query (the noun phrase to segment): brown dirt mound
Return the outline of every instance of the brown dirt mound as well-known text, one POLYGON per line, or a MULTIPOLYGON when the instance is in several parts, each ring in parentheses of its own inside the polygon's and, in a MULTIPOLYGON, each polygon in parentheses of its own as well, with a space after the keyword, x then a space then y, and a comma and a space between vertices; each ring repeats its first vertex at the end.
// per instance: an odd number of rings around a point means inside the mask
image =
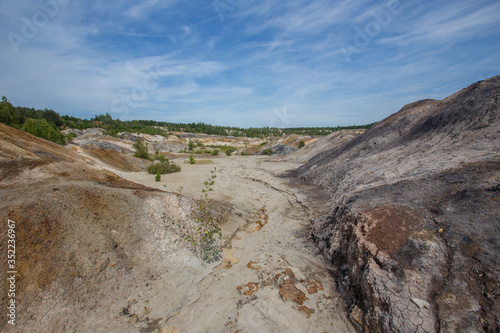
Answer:
POLYGON ((72 162, 77 161, 82 161, 82 159, 77 155, 61 146, 49 141, 31 135, 25 132, 0 123, 0 155, 4 158, 38 158, 52 160, 72 162))
POLYGON ((131 156, 121 153, 111 149, 85 149, 86 153, 91 156, 98 159, 108 165, 116 169, 123 171, 142 171, 147 164, 152 162, 147 161, 131 156))

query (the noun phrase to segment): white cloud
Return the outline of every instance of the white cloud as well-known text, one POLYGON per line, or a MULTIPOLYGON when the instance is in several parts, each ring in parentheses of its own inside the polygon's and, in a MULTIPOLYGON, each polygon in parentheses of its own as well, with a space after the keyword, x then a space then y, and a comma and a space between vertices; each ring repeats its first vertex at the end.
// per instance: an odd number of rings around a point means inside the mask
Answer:
MULTIPOLYGON (((499 25, 495 14, 500 12, 498 1, 425 1, 417 3, 401 0, 404 9, 348 63, 339 46, 343 42, 352 42, 356 27, 362 27, 373 18, 371 12, 383 9, 386 4, 362 0, 326 1, 235 1, 222 22, 210 3, 202 3, 149 0, 141 2, 111 0, 107 2, 70 2, 15 54, 6 38, 0 40, 0 95, 5 95, 17 105, 52 108, 63 113, 69 112, 85 117, 107 112, 124 119, 153 118, 160 120, 197 121, 243 126, 269 126, 274 110, 285 107, 296 116, 289 123, 293 126, 339 125, 361 124, 381 119, 407 103, 422 98, 442 98, 481 76, 500 73, 497 59, 500 52, 499 25), (483 44, 477 42, 478 38, 488 40, 483 44)), ((39 9, 36 1, 21 2, 0 2, 1 34, 5 36, 10 31, 21 32, 23 16, 28 17, 39 9)))

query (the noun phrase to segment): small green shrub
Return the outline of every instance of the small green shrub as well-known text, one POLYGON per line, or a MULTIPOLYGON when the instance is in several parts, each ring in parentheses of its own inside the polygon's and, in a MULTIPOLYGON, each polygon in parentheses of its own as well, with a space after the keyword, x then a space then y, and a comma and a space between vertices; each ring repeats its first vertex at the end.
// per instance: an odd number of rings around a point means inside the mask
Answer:
POLYGON ((196 162, 195 158, 193 154, 191 154, 189 158, 189 164, 195 164, 196 162))
POLYGON ((136 151, 134 155, 136 157, 149 160, 153 160, 152 159, 148 151, 148 149, 147 144, 142 140, 144 139, 138 138, 133 145, 133 147, 136 151))
POLYGON ((157 162, 153 163, 148 166, 147 165, 146 171, 150 174, 166 174, 180 171, 182 169, 177 164, 171 163, 167 158, 165 162, 157 162))
POLYGON ((260 147, 262 147, 268 143, 268 141, 266 141, 262 142, 259 146, 260 147))
MULTIPOLYGON (((216 261, 221 258, 222 248, 221 242, 222 236, 221 228, 217 224, 216 218, 214 218, 213 213, 217 209, 213 201, 208 198, 209 192, 213 191, 213 187, 216 176, 215 171, 215 167, 209 178, 204 183, 204 188, 202 191, 202 195, 200 200, 195 201, 195 206, 189 215, 191 222, 187 221, 188 227, 188 233, 183 235, 184 240, 193 246, 195 252, 203 261, 208 262, 216 261)), ((169 220, 168 217, 164 216, 166 220, 175 225, 180 225, 186 223, 180 219, 176 221, 169 220)), ((181 196, 182 186, 177 195, 179 203, 179 207, 181 207, 181 196)), ((222 217, 227 221, 227 216, 222 217)))
POLYGON ((195 147, 195 144, 190 140, 189 139, 188 145, 188 149, 189 151, 193 151, 195 147))
POLYGON ((70 132, 66 135, 65 140, 69 142, 70 142, 75 138, 78 136, 73 132, 70 132))
POLYGON ((300 141, 298 145, 298 149, 300 149, 304 147, 305 145, 304 141, 300 141))
POLYGON ((272 155, 273 152, 271 148, 270 148, 263 150, 261 153, 261 155, 272 155))
POLYGON ((219 154, 219 150, 217 149, 211 151, 211 155, 216 156, 219 154))
POLYGON ((232 152, 237 150, 237 148, 230 146, 223 146, 225 147, 221 149, 226 153, 227 156, 231 156, 232 152))
POLYGON ((155 181, 157 182, 161 181, 161 174, 158 172, 157 172, 155 177, 155 181))

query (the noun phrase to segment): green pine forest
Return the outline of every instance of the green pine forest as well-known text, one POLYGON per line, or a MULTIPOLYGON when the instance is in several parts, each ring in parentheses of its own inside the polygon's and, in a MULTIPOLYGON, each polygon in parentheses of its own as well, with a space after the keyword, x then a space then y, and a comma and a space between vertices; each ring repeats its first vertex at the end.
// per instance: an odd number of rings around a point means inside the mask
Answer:
POLYGON ((342 129, 354 129, 369 128, 375 124, 329 127, 315 127, 281 128, 270 127, 254 128, 244 128, 221 126, 216 126, 199 122, 195 123, 178 123, 147 120, 140 120, 122 121, 118 119, 114 119, 108 114, 95 116, 89 120, 66 115, 62 115, 51 109, 37 109, 12 105, 4 95, 0 103, 0 122, 25 131, 35 136, 55 142, 62 145, 70 138, 64 136, 60 131, 69 128, 83 130, 96 127, 103 129, 107 135, 115 136, 119 133, 123 132, 140 133, 166 136, 173 132, 203 133, 215 135, 245 137, 258 137, 262 138, 296 134, 314 136, 323 136, 342 129))

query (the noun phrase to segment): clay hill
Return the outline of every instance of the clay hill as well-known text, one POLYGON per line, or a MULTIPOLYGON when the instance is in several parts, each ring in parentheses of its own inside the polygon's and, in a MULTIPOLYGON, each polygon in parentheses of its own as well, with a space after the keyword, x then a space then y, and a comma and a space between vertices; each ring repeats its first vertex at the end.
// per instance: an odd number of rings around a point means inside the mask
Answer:
POLYGON ((361 332, 500 332, 500 75, 474 84, 442 100, 425 100, 407 105, 366 132, 345 143, 323 150, 298 169, 297 176, 304 180, 321 186, 328 192, 331 209, 330 213, 314 221, 313 237, 323 252, 333 264, 339 290, 349 305, 349 317, 361 332))

